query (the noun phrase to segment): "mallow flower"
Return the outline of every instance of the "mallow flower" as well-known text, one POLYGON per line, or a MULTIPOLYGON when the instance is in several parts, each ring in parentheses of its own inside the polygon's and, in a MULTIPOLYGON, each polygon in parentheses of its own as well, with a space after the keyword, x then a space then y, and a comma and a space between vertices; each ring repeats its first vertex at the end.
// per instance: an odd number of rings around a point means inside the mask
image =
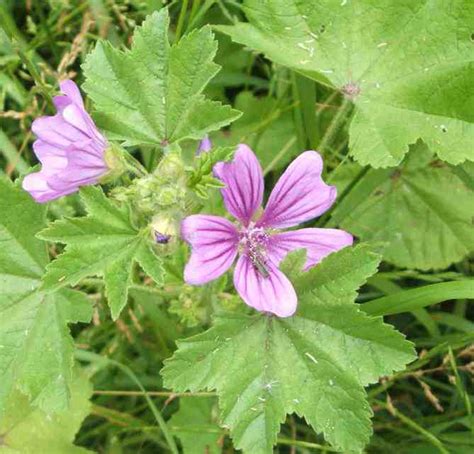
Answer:
POLYGON ((67 80, 60 83, 62 95, 54 97, 53 102, 58 112, 53 116, 45 116, 35 119, 32 125, 32 131, 38 138, 33 144, 33 151, 42 165, 41 171, 26 175, 23 181, 23 187, 40 204, 77 191, 80 186, 95 184, 110 170, 105 159, 105 152, 109 144, 98 130, 90 116, 86 111, 77 85, 72 80, 67 80))
POLYGON ((217 278, 227 271, 238 256, 233 276, 234 286, 245 303, 259 311, 272 313, 284 318, 293 315, 297 306, 297 295, 290 281, 279 269, 279 265, 288 252, 298 249, 307 249, 306 270, 317 264, 329 254, 352 244, 353 238, 349 233, 336 229, 308 228, 283 231, 319 216, 331 207, 336 197, 336 188, 328 185, 321 178, 323 164, 320 155, 314 151, 306 151, 296 158, 285 171, 271 193, 265 209, 260 210, 263 201, 264 185, 262 169, 252 150, 247 145, 239 145, 231 163, 220 162, 214 166, 214 175, 226 185, 221 191, 226 209, 236 219, 235 223, 223 217, 197 214, 185 218, 181 225, 181 235, 191 246, 191 255, 184 272, 185 281, 192 285, 202 285, 217 278))

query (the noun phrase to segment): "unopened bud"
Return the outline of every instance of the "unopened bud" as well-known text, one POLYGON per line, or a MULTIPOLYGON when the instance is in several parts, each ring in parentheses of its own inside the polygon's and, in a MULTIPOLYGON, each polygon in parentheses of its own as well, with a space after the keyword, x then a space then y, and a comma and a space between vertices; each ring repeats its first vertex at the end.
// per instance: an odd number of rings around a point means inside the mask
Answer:
POLYGON ((203 152, 209 152, 212 148, 212 143, 208 135, 206 135, 201 141, 196 152, 196 156, 198 156, 203 152))
POLYGON ((104 151, 104 159, 107 166, 109 170, 100 181, 105 182, 115 179, 124 173, 126 169, 126 165, 123 158, 122 154, 123 152, 118 145, 114 144, 110 144, 108 148, 104 151))
POLYGON ((171 152, 166 154, 160 162, 155 172, 158 177, 171 181, 175 182, 184 177, 185 173, 184 169, 184 165, 180 155, 176 152, 171 152))
POLYGON ((161 214, 154 217, 151 224, 153 236, 155 241, 159 244, 168 244, 172 240, 178 236, 179 230, 177 216, 173 216, 172 214, 161 214))
POLYGON ((166 235, 156 231, 154 232, 155 240, 158 244, 167 244, 171 238, 171 236, 170 235, 166 235))

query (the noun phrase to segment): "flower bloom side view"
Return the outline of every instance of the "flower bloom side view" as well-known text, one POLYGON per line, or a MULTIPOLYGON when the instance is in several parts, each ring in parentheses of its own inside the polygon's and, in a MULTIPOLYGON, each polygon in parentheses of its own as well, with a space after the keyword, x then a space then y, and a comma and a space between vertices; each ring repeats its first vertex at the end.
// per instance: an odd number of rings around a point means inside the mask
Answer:
POLYGON ((272 313, 281 317, 293 316, 297 306, 297 295, 290 281, 278 268, 280 263, 288 252, 303 248, 307 250, 306 270, 317 264, 329 254, 352 244, 353 238, 349 233, 336 229, 308 228, 284 231, 280 230, 293 227, 319 216, 330 208, 336 197, 336 188, 328 185, 321 178, 323 163, 319 154, 314 151, 305 151, 291 163, 279 180, 270 195, 265 210, 259 215, 263 200, 264 182, 261 166, 252 150, 242 143, 237 149, 233 161, 229 163, 221 162, 214 166, 214 175, 226 185, 221 191, 226 209, 237 220, 236 224, 223 217, 208 215, 192 215, 182 220, 181 235, 191 246, 191 255, 184 272, 185 281, 192 285, 202 285, 219 277, 227 271, 238 256, 234 274, 234 286, 245 303, 259 311, 272 313))
POLYGON ((38 137, 33 146, 34 153, 42 165, 41 171, 26 175, 23 181, 23 187, 38 203, 43 203, 77 191, 80 186, 95 184, 110 170, 105 161, 105 151, 108 146, 108 142, 98 130, 85 108, 80 92, 76 84, 69 79, 60 83, 62 95, 54 97, 53 102, 58 112, 53 116, 44 116, 35 120, 32 125, 32 131, 38 137))

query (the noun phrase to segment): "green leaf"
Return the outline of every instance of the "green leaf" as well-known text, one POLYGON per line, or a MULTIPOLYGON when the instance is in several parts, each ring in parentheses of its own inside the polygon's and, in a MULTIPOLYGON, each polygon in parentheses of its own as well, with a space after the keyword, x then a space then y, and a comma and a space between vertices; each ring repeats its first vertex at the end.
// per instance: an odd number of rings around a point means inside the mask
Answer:
POLYGON ((72 379, 73 352, 74 346, 67 325, 73 322, 89 322, 92 314, 92 307, 85 294, 71 290, 62 290, 48 294, 40 290, 41 278, 48 260, 45 244, 35 238, 35 233, 45 225, 45 206, 36 204, 27 193, 17 188, 8 180, 0 179, 0 242, 2 246, 0 250, 0 383, 0 414, 3 412, 6 400, 15 386, 30 397, 32 402, 46 411, 58 411, 67 407, 69 396, 69 386, 72 379))
POLYGON ((176 391, 209 389, 217 391, 223 424, 229 427, 237 448, 251 453, 271 453, 281 424, 289 412, 303 417, 335 447, 345 451, 361 451, 371 436, 370 417, 372 413, 363 387, 377 381, 379 377, 401 369, 415 357, 412 345, 390 326, 384 324, 381 318, 368 317, 353 302, 357 290, 376 269, 381 257, 368 246, 363 245, 330 255, 319 265, 298 279, 295 286, 299 295, 298 315, 290 318, 279 318, 260 314, 249 316, 238 314, 227 314, 216 318, 214 326, 206 332, 179 342, 177 352, 166 364, 162 372, 166 386, 176 391))
POLYGON ((245 0, 245 9, 249 22, 217 27, 238 42, 262 52, 276 63, 289 67, 313 79, 330 85, 340 90, 353 100, 356 108, 350 129, 350 147, 352 155, 363 165, 369 164, 374 167, 385 167, 399 164, 409 147, 421 137, 440 158, 454 164, 473 159, 474 125, 472 80, 474 75, 472 32, 474 17, 474 3, 469 0, 444 1, 380 0, 376 4, 371 0, 350 0, 346 1, 274 0, 265 3, 260 0, 245 0))
POLYGON ((69 284, 74 285, 87 276, 98 275, 104 277, 105 289, 113 319, 117 319, 127 302, 129 288, 132 283, 132 271, 134 262, 138 262, 157 284, 162 284, 162 270, 160 258, 154 254, 150 235, 147 229, 140 231, 132 224, 128 207, 117 207, 107 198, 99 187, 88 187, 81 189, 81 196, 88 213, 87 217, 66 219, 55 221, 38 234, 38 238, 67 244, 65 251, 47 266, 47 271, 43 279, 45 289, 55 289, 69 284))
POLYGON ((55 414, 50 414, 39 409, 32 407, 26 396, 17 391, 11 395, 7 404, 5 415, 0 420, 0 454, 35 454, 39 453, 58 454, 84 454, 93 452, 89 450, 73 445, 75 435, 84 419, 90 413, 90 404, 89 399, 92 393, 92 388, 87 379, 81 377, 74 380, 71 385, 71 400, 69 408, 65 411, 55 414))
POLYGON ((219 188, 223 186, 221 181, 211 176, 214 165, 218 162, 231 160, 235 151, 235 147, 217 147, 207 152, 202 153, 196 158, 194 168, 188 169, 188 187, 195 190, 196 194, 200 197, 205 199, 208 198, 207 190, 210 188, 219 188))
POLYGON ((170 47, 168 39, 169 16, 166 8, 149 16, 135 32, 131 49, 123 51, 113 48, 108 42, 99 42, 94 50, 89 54, 83 67, 86 78, 84 88, 94 102, 98 112, 97 119, 99 124, 108 134, 110 138, 124 141, 126 145, 141 144, 163 144, 177 142, 186 138, 200 139, 209 131, 219 129, 237 118, 241 114, 227 106, 205 99, 202 91, 220 68, 213 61, 218 46, 208 26, 192 32, 170 47))
MULTIPOLYGON (((460 260, 474 250, 474 230, 472 224, 474 201, 474 192, 465 185, 449 168, 438 161, 432 161, 432 155, 423 144, 418 144, 408 156, 401 169, 371 170, 360 180, 334 212, 331 223, 340 225, 345 229, 364 240, 374 240, 388 242, 383 258, 400 267, 423 269, 442 269, 460 260)), ((337 185, 341 180, 344 186, 344 175, 340 174, 334 181, 337 185)))
POLYGON ((170 428, 173 434, 179 438, 183 447, 184 454, 204 453, 209 454, 217 454, 222 452, 222 448, 219 444, 219 440, 223 437, 223 433, 218 424, 214 399, 206 397, 192 397, 188 399, 186 398, 180 400, 180 408, 172 417, 169 423, 170 428))

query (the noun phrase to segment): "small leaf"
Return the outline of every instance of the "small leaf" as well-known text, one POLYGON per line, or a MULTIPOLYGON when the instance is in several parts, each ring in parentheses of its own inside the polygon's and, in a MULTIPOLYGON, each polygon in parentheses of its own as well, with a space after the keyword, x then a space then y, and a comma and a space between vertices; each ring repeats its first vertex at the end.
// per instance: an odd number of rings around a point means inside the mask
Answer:
POLYGON ((372 247, 362 245, 352 249, 348 248, 331 255, 310 271, 311 287, 307 281, 299 282, 299 308, 296 316, 289 318, 278 318, 261 314, 252 316, 229 314, 216 318, 214 326, 206 332, 179 342, 177 352, 166 364, 162 372, 166 386, 178 392, 186 390, 195 391, 205 389, 217 391, 223 424, 229 427, 237 448, 251 453, 272 453, 280 425, 288 414, 293 412, 304 418, 335 447, 344 451, 361 451, 371 436, 370 418, 372 413, 363 387, 377 381, 380 376, 402 369, 415 358, 413 347, 404 337, 380 319, 367 316, 353 302, 357 289, 376 270, 380 257, 372 251, 372 247))
POLYGON ((154 254, 152 241, 146 231, 138 231, 133 225, 127 208, 119 208, 107 199, 100 188, 90 187, 81 189, 81 196, 89 215, 85 217, 60 220, 53 223, 37 236, 44 240, 61 242, 67 245, 65 251, 47 266, 47 271, 43 279, 45 289, 55 289, 69 284, 74 285, 87 276, 99 275, 104 277, 105 289, 113 319, 117 319, 126 303, 131 282, 132 268, 135 261, 139 262, 143 268, 158 284, 162 284, 162 271, 160 259, 154 254))
MULTIPOLYGON (((422 143, 414 147, 400 169, 371 170, 358 183, 333 213, 332 223, 341 225, 346 230, 366 241, 383 241, 388 243, 383 256, 386 260, 400 267, 423 269, 443 269, 474 251, 474 230, 472 224, 472 217, 474 213, 474 194, 452 170, 438 161, 432 161, 432 154, 422 143)), ((336 175, 335 183, 341 189, 348 177, 342 174, 336 175)), ((358 166, 354 165, 352 169, 348 168, 349 173, 358 173, 358 166)))
POLYGON ((207 192, 207 188, 218 188, 222 187, 222 182, 212 176, 212 172, 214 165, 218 162, 231 160, 235 151, 235 147, 218 147, 207 152, 202 152, 196 160, 195 167, 188 170, 188 187, 194 190, 198 196, 204 199, 208 197, 207 192))
POLYGON ((406 1, 380 0, 375 7, 372 0, 322 1, 276 0, 267 3, 260 0, 245 0, 244 7, 249 23, 238 23, 232 26, 218 26, 217 29, 230 35, 233 40, 264 53, 271 60, 339 90, 355 104, 355 114, 350 127, 350 151, 360 164, 381 167, 398 165, 408 150, 408 145, 415 143, 420 137, 442 159, 455 165, 472 158, 472 145, 474 138, 474 115, 468 105, 472 105, 473 54, 472 25, 474 18, 474 5, 473 1, 440 2, 436 0, 406 1))
POLYGON ((32 407, 27 398, 17 390, 12 394, 8 401, 5 413, 0 420, 0 453, 10 453, 35 454, 39 453, 58 454, 81 454, 92 453, 92 451, 74 445, 73 441, 76 433, 79 429, 82 422, 90 411, 90 404, 89 399, 92 393, 92 388, 88 380, 82 377, 78 377, 71 383, 71 401, 68 410, 55 414, 50 414, 39 409, 32 407))
POLYGON ((0 416, 3 412, 6 400, 15 386, 28 395, 33 404, 48 412, 64 410, 68 405, 72 375, 74 345, 68 329, 68 323, 81 322, 88 322, 92 314, 92 307, 85 294, 71 290, 63 289, 57 292, 45 293, 39 289, 44 268, 48 261, 47 251, 44 244, 35 238, 35 233, 45 225, 45 207, 35 203, 27 193, 17 188, 8 180, 0 179, 0 244, 0 313, 0 416))
POLYGON ((121 51, 104 42, 99 42, 94 50, 89 54, 83 67, 86 78, 84 88, 95 103, 98 113, 96 117, 98 123, 108 134, 110 138, 124 141, 125 145, 144 144, 160 145, 177 142, 187 138, 200 139, 209 131, 219 129, 239 117, 239 112, 217 102, 207 100, 201 92, 220 69, 213 61, 218 46, 208 26, 191 32, 171 47, 168 41, 169 11, 165 8, 147 17, 141 27, 137 27, 133 37, 133 43, 130 50, 121 51))

